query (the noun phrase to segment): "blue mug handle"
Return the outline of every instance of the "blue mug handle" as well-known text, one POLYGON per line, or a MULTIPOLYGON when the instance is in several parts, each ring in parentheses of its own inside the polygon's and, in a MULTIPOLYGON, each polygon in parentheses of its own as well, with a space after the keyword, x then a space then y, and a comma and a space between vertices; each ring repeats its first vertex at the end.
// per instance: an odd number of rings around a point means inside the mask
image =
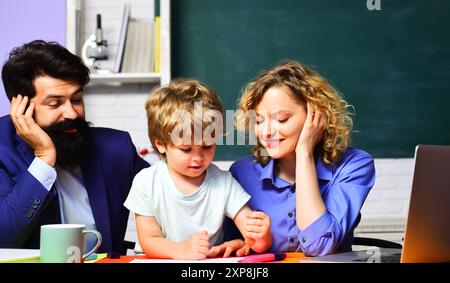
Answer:
POLYGON ((85 236, 85 240, 86 238, 86 234, 91 233, 95 235, 97 239, 97 242, 95 246, 88 252, 84 254, 81 260, 81 262, 84 262, 88 256, 89 257, 92 254, 98 250, 102 242, 102 237, 100 233, 98 231, 90 229, 86 229, 82 232, 85 236))

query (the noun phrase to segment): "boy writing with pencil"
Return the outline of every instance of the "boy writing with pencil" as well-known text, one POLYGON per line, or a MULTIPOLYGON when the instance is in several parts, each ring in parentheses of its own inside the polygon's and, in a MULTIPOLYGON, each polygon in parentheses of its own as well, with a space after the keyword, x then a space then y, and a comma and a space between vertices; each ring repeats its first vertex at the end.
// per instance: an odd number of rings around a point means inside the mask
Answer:
POLYGON ((136 219, 139 242, 146 255, 153 258, 194 259, 202 259, 221 255, 226 257, 235 251, 237 256, 248 255, 251 249, 256 252, 264 252, 272 246, 269 216, 261 212, 252 211, 246 204, 250 197, 228 171, 221 170, 211 163, 215 152, 215 138, 223 136, 223 107, 217 94, 209 87, 193 79, 178 79, 164 87, 157 88, 149 97, 146 104, 149 138, 162 157, 154 166, 143 170, 136 175, 129 195, 124 204, 128 209, 136 214, 136 219), (225 216, 232 219, 244 237, 245 241, 238 239, 223 243, 224 237, 222 227, 225 216))

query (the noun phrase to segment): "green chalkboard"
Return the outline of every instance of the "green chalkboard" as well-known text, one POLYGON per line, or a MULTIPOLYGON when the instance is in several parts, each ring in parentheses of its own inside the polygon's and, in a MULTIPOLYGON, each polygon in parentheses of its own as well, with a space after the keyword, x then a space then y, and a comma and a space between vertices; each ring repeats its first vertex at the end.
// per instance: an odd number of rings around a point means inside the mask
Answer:
MULTIPOLYGON (((380 0, 381 10, 368 10, 365 0, 341 0, 337 1, 301 0, 177 0, 172 2, 172 63, 173 77, 194 77, 213 87, 220 95, 227 109, 235 109, 237 99, 244 84, 252 79, 261 71, 284 59, 298 60, 313 68, 329 80, 355 108, 352 145, 365 149, 375 157, 413 157, 415 145, 420 143, 439 144, 450 144, 450 1, 396 0, 380 0)), ((216 160, 233 160, 250 153, 251 147, 224 145, 217 148, 216 160)))

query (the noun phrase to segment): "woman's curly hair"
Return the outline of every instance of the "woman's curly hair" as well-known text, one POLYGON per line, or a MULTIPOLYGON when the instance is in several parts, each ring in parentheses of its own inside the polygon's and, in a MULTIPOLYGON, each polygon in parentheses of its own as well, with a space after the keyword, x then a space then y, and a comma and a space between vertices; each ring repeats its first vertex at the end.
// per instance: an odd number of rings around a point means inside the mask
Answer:
MULTIPOLYGON (((340 159, 341 155, 347 148, 350 142, 350 134, 352 127, 352 120, 348 111, 351 107, 325 79, 314 71, 298 62, 289 60, 281 62, 271 69, 264 71, 251 82, 246 85, 242 95, 238 103, 238 109, 235 121, 235 125, 238 130, 244 130, 252 127, 249 117, 246 113, 250 110, 254 110, 268 89, 275 86, 285 86, 290 90, 290 94, 297 102, 306 107, 307 102, 311 103, 315 111, 320 111, 326 119, 324 134, 316 146, 315 151, 321 158, 324 164, 329 165, 336 165, 340 159)), ((259 163, 264 166, 271 159, 262 153, 263 147, 258 140, 257 144, 253 150, 253 153, 259 163)))

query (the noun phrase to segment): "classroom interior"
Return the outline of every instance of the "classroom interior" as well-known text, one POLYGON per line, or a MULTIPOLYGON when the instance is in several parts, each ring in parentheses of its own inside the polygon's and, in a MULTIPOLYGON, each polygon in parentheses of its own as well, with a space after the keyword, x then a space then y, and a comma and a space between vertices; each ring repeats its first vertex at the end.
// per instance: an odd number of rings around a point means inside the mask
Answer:
MULTIPOLYGON (((106 42, 107 59, 100 62, 85 92, 86 119, 96 126, 115 128, 129 132, 138 150, 146 160, 152 163, 159 159, 149 143, 144 105, 150 90, 177 77, 196 77, 215 88, 225 103, 225 108, 233 110, 244 83, 256 76, 259 71, 287 58, 303 61, 330 79, 332 83, 355 108, 353 144, 369 152, 375 159, 376 181, 361 211, 361 221, 355 232, 355 236, 375 238, 402 243, 408 213, 414 165, 414 152, 416 144, 450 144, 450 99, 448 86, 450 53, 448 32, 449 16, 443 14, 450 6, 447 2, 409 1, 381 1, 381 10, 368 10, 365 1, 340 1, 326 5, 307 1, 253 1, 125 0, 36 0, 1 1, 0 8, 0 30, 3 38, 0 44, 0 55, 3 62, 11 48, 29 40, 38 38, 59 41, 81 57, 84 46, 96 29, 97 15, 101 15, 103 38, 106 42), (130 18, 137 20, 152 20, 160 16, 160 50, 157 54, 160 66, 150 70, 126 73, 106 72, 114 70, 120 47, 125 3, 130 3, 130 18)), ((250 147, 235 148, 229 145, 219 146, 214 163, 226 171, 237 158, 251 153, 250 147)), ((137 235, 134 215, 130 216, 125 240, 137 242, 137 235)), ((0 116, 8 114, 9 105, 2 86, 0 92, 0 116)))

